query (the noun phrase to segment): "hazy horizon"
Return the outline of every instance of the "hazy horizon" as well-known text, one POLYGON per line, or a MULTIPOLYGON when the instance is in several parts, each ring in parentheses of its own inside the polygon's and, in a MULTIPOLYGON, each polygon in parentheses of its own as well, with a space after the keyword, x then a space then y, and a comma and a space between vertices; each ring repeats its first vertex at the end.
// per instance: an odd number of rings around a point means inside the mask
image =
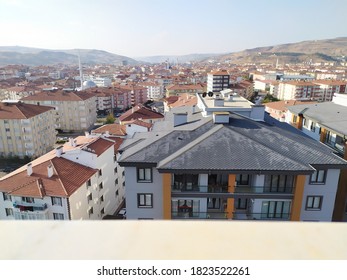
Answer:
POLYGON ((0 45, 5 46, 20 46, 56 50, 79 49, 97 49, 134 58, 153 56, 171 56, 197 54, 216 54, 233 52, 260 47, 314 40, 330 39, 347 36, 345 29, 347 22, 344 11, 347 7, 347 1, 342 0, 272 1, 251 0, 247 1, 221 0, 129 0, 71 1, 67 0, 51 1, 35 0, 31 1, 17 0, 0 0, 0 25, 7 27, 0 29, 0 45))

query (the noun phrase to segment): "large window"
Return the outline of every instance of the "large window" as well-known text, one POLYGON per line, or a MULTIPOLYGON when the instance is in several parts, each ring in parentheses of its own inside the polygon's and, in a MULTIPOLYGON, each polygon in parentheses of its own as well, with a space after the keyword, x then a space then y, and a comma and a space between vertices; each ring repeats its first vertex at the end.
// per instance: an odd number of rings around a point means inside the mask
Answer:
POLYGON ((198 188, 198 178, 199 178, 198 174, 174 174, 173 179, 173 188, 176 190, 184 190, 189 191, 198 188))
POLYGON ((315 170, 313 174, 310 177, 310 184, 323 184, 325 183, 326 175, 326 170, 315 170))
POLYGON ((172 211, 172 216, 175 217, 195 217, 199 216, 200 206, 200 202, 199 200, 185 199, 182 199, 178 200, 173 200, 171 201, 172 211))
POLYGON ((34 198, 30 197, 22 197, 22 201, 25 202, 30 203, 34 203, 34 198))
POLYGON ((9 194, 5 193, 3 193, 3 199, 4 201, 9 200, 11 200, 11 196, 9 194))
POLYGON ((238 209, 243 210, 247 209, 248 203, 248 199, 246 198, 238 198, 236 199, 235 200, 235 208, 238 209))
POLYGON ((262 203, 262 209, 261 218, 264 219, 289 219, 290 213, 291 202, 287 201, 266 201, 262 203))
POLYGON ((308 196, 306 202, 306 210, 310 210, 314 211, 321 210, 323 197, 321 196, 308 196))
POLYGON ((208 200, 208 205, 207 203, 208 209, 220 209, 221 207, 221 199, 219 198, 212 197, 214 198, 210 198, 206 199, 208 200))
POLYGON ((275 192, 288 193, 292 193, 293 187, 294 177, 289 175, 268 175, 265 177, 265 181, 264 192, 275 192))
POLYGON ((249 184, 250 179, 248 174, 237 174, 236 179, 237 186, 238 185, 244 185, 248 186, 249 184))
POLYGON ((138 208, 152 208, 153 206, 153 194, 149 193, 139 193, 141 194, 137 194, 138 208))
POLYGON ((137 171, 137 181, 140 182, 152 182, 152 168, 138 168, 137 171))
POLYGON ((11 208, 5 208, 6 214, 6 216, 13 216, 13 209, 11 208))
POLYGON ((52 203, 52 205, 55 205, 62 206, 62 198, 58 197, 51 197, 52 203))
POLYGON ((54 220, 64 220, 64 214, 58 213, 53 213, 53 216, 54 220))

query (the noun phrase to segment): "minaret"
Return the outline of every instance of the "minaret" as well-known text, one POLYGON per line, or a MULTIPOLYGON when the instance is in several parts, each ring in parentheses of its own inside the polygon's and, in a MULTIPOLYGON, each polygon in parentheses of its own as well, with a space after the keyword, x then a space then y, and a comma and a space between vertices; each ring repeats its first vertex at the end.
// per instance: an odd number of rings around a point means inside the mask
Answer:
POLYGON ((278 69, 279 65, 279 61, 277 57, 276 65, 276 69, 278 69))
POLYGON ((80 90, 83 90, 83 75, 81 61, 80 56, 80 52, 78 51, 79 67, 80 77, 81 87, 80 85, 80 90))

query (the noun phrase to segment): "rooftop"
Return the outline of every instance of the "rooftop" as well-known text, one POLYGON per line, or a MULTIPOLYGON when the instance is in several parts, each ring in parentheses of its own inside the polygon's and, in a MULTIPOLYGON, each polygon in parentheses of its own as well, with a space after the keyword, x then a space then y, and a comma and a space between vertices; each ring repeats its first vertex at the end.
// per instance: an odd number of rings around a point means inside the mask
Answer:
POLYGON ((46 112, 50 110, 54 110, 54 108, 46 106, 41 106, 29 104, 21 103, 23 102, 7 103, 1 103, 0 101, 0 119, 28 119, 46 112))

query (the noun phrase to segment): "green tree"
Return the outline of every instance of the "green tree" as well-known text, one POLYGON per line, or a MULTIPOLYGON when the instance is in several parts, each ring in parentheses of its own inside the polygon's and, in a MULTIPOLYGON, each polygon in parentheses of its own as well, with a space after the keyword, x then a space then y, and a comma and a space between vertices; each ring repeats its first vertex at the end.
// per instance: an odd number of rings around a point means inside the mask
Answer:
POLYGON ((105 124, 113 124, 115 121, 115 116, 114 118, 113 114, 110 113, 106 118, 105 124))
POLYGON ((278 101, 280 100, 278 99, 272 95, 271 94, 267 94, 264 98, 262 102, 262 103, 266 103, 278 101))

